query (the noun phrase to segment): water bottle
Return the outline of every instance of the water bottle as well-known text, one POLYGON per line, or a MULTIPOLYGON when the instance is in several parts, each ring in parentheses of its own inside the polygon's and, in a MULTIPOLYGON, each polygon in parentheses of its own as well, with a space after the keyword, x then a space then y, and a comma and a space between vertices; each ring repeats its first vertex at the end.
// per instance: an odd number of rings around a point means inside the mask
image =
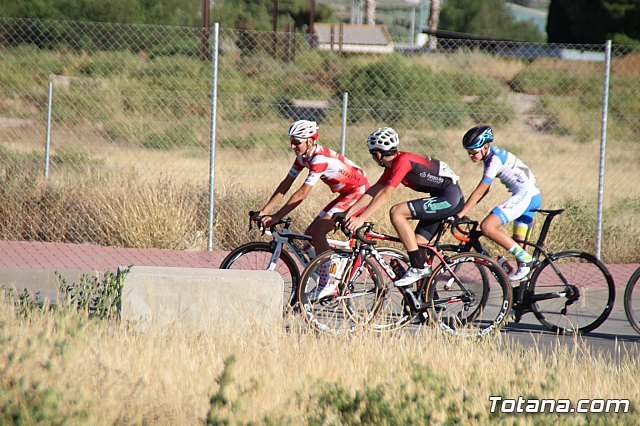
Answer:
POLYGON ((507 260, 504 256, 501 256, 497 258, 498 265, 499 264, 507 274, 508 275, 512 274, 514 270, 510 263, 507 260))
POLYGON ((395 281, 401 278, 406 272, 406 268, 395 258, 394 258, 390 260, 390 265, 396 276, 394 280, 395 281))

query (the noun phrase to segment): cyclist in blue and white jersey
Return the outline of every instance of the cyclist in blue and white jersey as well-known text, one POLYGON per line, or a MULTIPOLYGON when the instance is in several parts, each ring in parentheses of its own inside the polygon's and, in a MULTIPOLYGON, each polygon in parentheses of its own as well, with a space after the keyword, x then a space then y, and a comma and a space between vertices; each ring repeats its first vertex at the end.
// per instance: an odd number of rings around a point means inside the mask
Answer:
POLYGON ((531 269, 533 257, 518 244, 525 239, 532 226, 534 213, 532 210, 540 207, 542 199, 533 174, 529 168, 518 158, 513 154, 499 147, 490 146, 494 139, 492 129, 488 126, 482 125, 474 127, 467 131, 463 138, 462 143, 470 158, 475 163, 480 161, 484 162, 484 174, 479 184, 467 199, 463 208, 456 216, 462 217, 477 204, 481 201, 488 192, 495 178, 499 179, 507 188, 511 195, 507 200, 495 207, 481 223, 481 230, 483 235, 491 239, 514 255, 518 262, 518 270, 509 277, 511 281, 519 281, 527 277, 531 269), (513 220, 513 237, 508 236, 500 227, 513 220))

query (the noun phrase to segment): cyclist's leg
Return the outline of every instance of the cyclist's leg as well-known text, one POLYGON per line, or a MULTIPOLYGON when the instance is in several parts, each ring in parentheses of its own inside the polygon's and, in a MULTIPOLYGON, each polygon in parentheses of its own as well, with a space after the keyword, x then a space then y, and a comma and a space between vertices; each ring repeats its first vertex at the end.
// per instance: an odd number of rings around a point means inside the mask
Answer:
MULTIPOLYGON (((414 200, 393 206, 390 212, 392 223, 408 251, 412 267, 422 271, 414 271, 418 275, 426 276, 430 271, 430 263, 424 250, 420 250, 417 245, 418 237, 421 243, 431 239, 437 230, 439 225, 442 220, 455 214, 463 209, 464 203, 461 189, 456 185, 441 195, 414 200), (415 230, 411 230, 408 218, 420 220, 415 230), (411 244, 411 247, 403 240, 401 232, 405 233, 411 244)), ((407 277, 406 280, 399 280, 396 284, 401 285, 405 282, 410 283, 413 278, 407 277)))
MULTIPOLYGON (((356 191, 349 193, 341 194, 327 205, 318 215, 305 231, 305 234, 313 236, 312 243, 318 255, 331 249, 327 239, 327 234, 334 229, 334 223, 332 218, 335 213, 346 212, 357 200, 365 192, 365 187, 363 186, 356 191)), ((330 262, 326 262, 317 268, 318 280, 317 292, 310 296, 314 299, 320 296, 333 293, 338 282, 331 282, 329 273, 330 267, 330 262)))
POLYGON ((327 234, 334 229, 334 224, 332 218, 335 213, 342 213, 348 211, 351 206, 356 203, 359 198, 363 195, 366 189, 364 185, 348 193, 342 193, 323 208, 318 215, 304 233, 313 236, 312 244, 313 244, 317 254, 319 254, 330 249, 327 239, 327 234))
POLYGON ((439 226, 443 220, 456 214, 462 210, 464 206, 464 199, 462 191, 458 185, 453 185, 446 192, 439 196, 430 198, 410 201, 408 204, 412 212, 415 212, 415 219, 419 220, 418 224, 415 229, 416 241, 422 244, 428 244, 438 230, 439 226))
POLYGON ((507 200, 494 208, 481 224, 481 229, 484 235, 498 244, 515 256, 519 266, 517 271, 510 276, 511 280, 518 281, 526 277, 530 271, 532 258, 530 254, 521 247, 516 240, 507 234, 501 227, 505 224, 520 218, 540 200, 539 195, 539 191, 535 187, 528 190, 523 190, 516 193, 507 200))
POLYGON ((527 248, 521 243, 529 238, 533 226, 533 222, 535 213, 531 210, 537 209, 541 206, 542 200, 540 193, 532 197, 526 210, 523 214, 514 220, 513 225, 513 232, 512 236, 513 240, 525 248, 527 248))

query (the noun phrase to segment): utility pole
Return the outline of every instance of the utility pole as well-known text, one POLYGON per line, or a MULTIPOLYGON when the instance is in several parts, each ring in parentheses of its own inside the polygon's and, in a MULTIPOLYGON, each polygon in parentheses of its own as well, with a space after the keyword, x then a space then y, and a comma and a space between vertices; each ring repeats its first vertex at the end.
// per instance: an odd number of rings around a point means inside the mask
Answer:
POLYGON ((277 29, 278 23, 278 0, 273 0, 273 9, 272 28, 273 32, 277 32, 278 28, 277 29))
POLYGON ((313 46, 315 45, 314 36, 314 32, 315 10, 315 0, 310 0, 310 5, 309 26, 309 43, 313 46))
POLYGON ((209 25, 210 27, 209 18, 209 0, 202 0, 202 23, 200 45, 200 56, 201 60, 208 60, 209 56, 209 25))

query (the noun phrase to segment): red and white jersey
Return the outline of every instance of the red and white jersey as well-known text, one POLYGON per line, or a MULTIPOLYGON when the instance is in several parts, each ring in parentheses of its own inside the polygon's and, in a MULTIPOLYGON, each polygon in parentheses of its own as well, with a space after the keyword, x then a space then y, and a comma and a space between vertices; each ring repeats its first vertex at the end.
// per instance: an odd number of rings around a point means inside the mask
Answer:
POLYGON ((369 184, 365 172, 357 165, 342 155, 328 148, 316 144, 312 149, 308 159, 303 156, 297 156, 289 172, 290 176, 297 177, 304 168, 309 168, 309 174, 304 183, 313 186, 319 179, 329 186, 332 192, 349 193, 354 191, 363 186, 368 188, 369 184))

